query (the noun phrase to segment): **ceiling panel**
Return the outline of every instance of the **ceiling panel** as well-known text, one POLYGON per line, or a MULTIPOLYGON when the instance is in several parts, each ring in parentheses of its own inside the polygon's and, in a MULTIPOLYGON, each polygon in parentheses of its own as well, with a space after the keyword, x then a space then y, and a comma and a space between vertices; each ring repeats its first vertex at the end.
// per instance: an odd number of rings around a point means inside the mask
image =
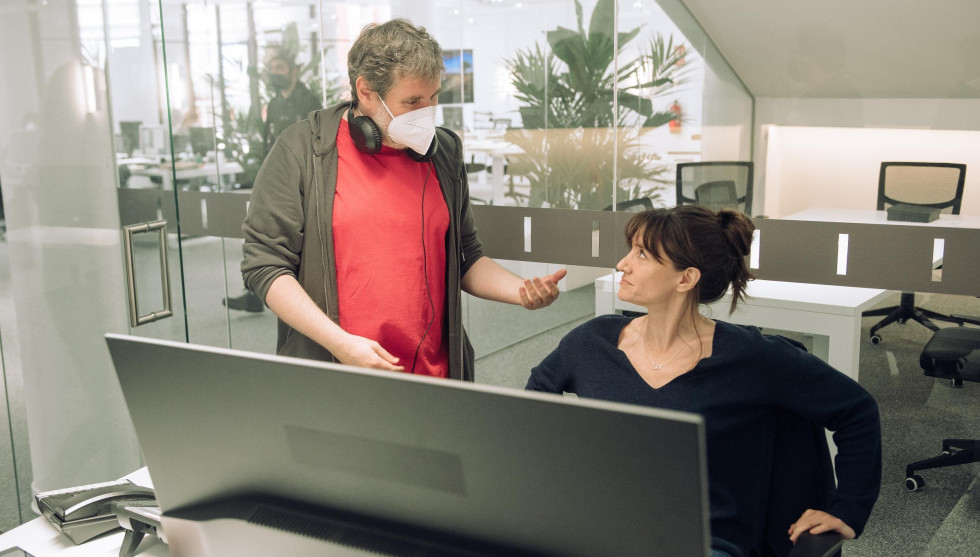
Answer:
POLYGON ((980 98, 980 0, 867 0, 859 1, 827 0, 819 1, 787 0, 682 0, 707 33, 754 96, 805 98, 980 98))

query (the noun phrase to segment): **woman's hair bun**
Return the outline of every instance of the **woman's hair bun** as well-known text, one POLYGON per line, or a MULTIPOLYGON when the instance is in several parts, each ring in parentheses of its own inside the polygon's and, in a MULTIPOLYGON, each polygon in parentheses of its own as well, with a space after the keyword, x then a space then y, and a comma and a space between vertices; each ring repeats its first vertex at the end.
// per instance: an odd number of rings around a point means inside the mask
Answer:
POLYGON ((749 254, 750 249, 755 228, 754 224, 748 216, 734 209, 724 208, 718 212, 718 219, 728 241, 738 255, 743 257, 749 254))

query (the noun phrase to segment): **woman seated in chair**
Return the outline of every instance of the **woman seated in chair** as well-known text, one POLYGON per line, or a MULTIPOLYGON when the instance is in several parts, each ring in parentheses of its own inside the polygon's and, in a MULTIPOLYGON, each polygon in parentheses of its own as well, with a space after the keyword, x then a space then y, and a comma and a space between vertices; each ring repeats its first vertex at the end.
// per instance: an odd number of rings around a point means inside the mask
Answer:
POLYGON ((618 298, 647 308, 648 314, 634 318, 615 315, 600 316, 572 330, 552 353, 533 369, 526 388, 698 413, 705 419, 713 550, 717 556, 746 556, 763 536, 777 412, 787 410, 835 432, 837 489, 829 495, 827 508, 807 510, 793 525, 786 524, 788 537, 795 543, 801 532, 838 531, 847 540, 861 533, 879 493, 881 473, 880 425, 876 401, 859 384, 780 336, 763 335, 756 327, 740 326, 702 316, 698 305, 719 300, 731 286, 733 311, 751 277, 746 261, 755 227, 747 216, 728 208, 716 213, 701 206, 688 205, 637 213, 625 228, 630 251, 616 266, 623 273, 618 298))

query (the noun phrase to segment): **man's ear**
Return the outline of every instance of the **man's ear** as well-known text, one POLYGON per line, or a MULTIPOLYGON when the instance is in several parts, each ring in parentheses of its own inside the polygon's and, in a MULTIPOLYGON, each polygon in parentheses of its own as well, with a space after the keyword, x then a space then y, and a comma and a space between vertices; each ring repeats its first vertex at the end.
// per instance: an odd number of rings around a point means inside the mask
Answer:
POLYGON ((699 269, 693 267, 689 267, 682 271, 678 285, 678 292, 687 292, 693 289, 698 283, 700 279, 701 273, 699 269))
POLYGON ((358 76, 355 81, 355 87, 357 94, 358 104, 362 113, 373 114, 381 107, 378 101, 378 95, 363 76, 358 76), (363 110, 365 107, 367 110, 363 110))

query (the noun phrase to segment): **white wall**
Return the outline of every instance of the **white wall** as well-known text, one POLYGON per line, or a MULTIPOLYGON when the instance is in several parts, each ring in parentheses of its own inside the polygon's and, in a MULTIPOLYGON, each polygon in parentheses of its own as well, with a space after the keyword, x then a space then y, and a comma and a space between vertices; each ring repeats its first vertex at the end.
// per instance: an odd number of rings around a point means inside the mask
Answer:
POLYGON ((756 99, 754 157, 756 164, 756 214, 778 217, 809 206, 822 206, 868 208, 875 205, 878 171, 881 162, 886 160, 966 163, 967 169, 963 213, 980 215, 980 99, 798 99, 761 97, 756 99))
POLYGON ((968 168, 961 213, 980 216, 980 131, 772 126, 767 129, 766 195, 762 213, 772 217, 779 217, 811 207, 854 208, 868 209, 876 206, 879 170, 881 161, 912 161, 966 163, 968 168))

